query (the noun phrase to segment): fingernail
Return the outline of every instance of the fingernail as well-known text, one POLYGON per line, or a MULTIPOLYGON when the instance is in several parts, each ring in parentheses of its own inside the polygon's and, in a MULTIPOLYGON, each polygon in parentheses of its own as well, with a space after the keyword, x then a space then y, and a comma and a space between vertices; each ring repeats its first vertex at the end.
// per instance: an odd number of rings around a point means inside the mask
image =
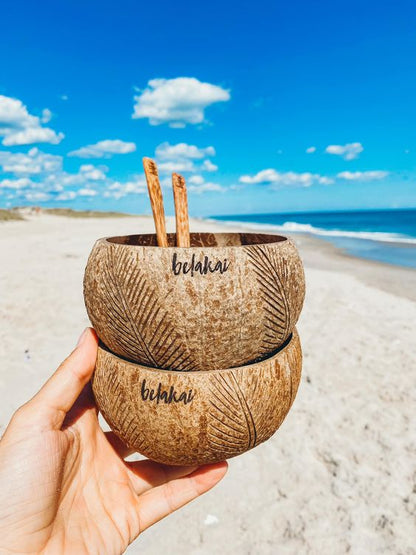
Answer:
POLYGON ((82 345, 86 338, 88 333, 88 329, 90 328, 85 328, 81 335, 80 336, 77 343, 76 347, 78 347, 82 345))

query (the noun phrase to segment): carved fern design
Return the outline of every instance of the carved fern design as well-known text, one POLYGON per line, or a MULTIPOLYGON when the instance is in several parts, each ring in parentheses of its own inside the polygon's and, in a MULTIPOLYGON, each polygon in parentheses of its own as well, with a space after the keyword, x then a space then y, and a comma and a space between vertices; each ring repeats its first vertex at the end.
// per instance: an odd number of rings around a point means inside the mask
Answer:
POLYGON ((290 313, 288 301, 286 297, 285 287, 288 277, 288 269, 286 260, 277 255, 274 249, 270 249, 264 245, 255 245, 246 247, 246 251, 255 273, 257 281, 260 287, 260 292, 263 305, 264 317, 264 331, 261 349, 264 355, 278 348, 287 337, 290 331, 290 313))
POLYGON ((208 443, 213 450, 221 449, 227 458, 252 448, 256 445, 257 435, 255 423, 251 412, 243 393, 233 372, 229 373, 227 377, 219 373, 214 372, 210 378, 210 407, 207 433, 208 443))
POLYGON ((107 317, 106 324, 107 332, 121 348, 125 357, 135 360, 141 360, 144 364, 163 368, 178 369, 182 371, 197 370, 197 364, 191 355, 184 340, 172 324, 167 314, 160 305, 156 289, 147 279, 145 273, 139 269, 135 256, 128 250, 118 250, 115 254, 112 249, 108 249, 104 262, 104 296, 103 301, 107 311, 107 317))
POLYGON ((114 432, 127 444, 138 451, 146 450, 148 447, 143 430, 139 429, 136 413, 132 408, 132 401, 129 397, 130 390, 128 391, 120 385, 119 368, 104 358, 105 362, 100 365, 100 370, 94 374, 94 393, 97 401, 97 405, 114 432))

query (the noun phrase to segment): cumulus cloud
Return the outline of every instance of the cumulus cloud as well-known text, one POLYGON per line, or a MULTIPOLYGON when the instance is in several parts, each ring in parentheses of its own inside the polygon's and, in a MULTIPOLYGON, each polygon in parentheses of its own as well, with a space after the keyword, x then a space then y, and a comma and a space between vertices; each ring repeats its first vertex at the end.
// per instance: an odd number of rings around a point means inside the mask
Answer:
POLYGON ((101 166, 98 168, 91 164, 80 165, 80 169, 79 171, 82 177, 88 180, 96 181, 103 180, 106 178, 105 172, 107 172, 109 168, 106 166, 101 166))
POLYGON ((196 168, 191 160, 179 160, 177 161, 170 161, 158 163, 158 169, 160 173, 170 173, 174 172, 181 173, 192 172, 196 171, 196 168))
POLYGON ((309 173, 311 172, 297 173, 292 171, 286 172, 279 172, 274 169, 265 169, 252 176, 248 175, 244 175, 239 178, 239 181, 244 184, 266 184, 274 186, 300 186, 307 187, 317 183, 318 184, 328 185, 334 183, 331 178, 317 174, 309 173))
POLYGON ((349 143, 344 145, 330 145, 326 147, 326 152, 330 154, 341 156, 346 160, 352 160, 358 157, 358 156, 364 149, 361 143, 357 142, 353 143, 349 143))
POLYGON ((198 124, 205 121, 205 109, 212 104, 219 102, 225 102, 230 100, 230 92, 216 85, 200 81, 192 77, 181 77, 172 79, 154 79, 149 81, 147 87, 134 97, 134 109, 133 118, 147 118, 152 126, 166 123, 172 127, 184 127, 188 124, 198 124))
POLYGON ((89 188, 82 188, 78 190, 77 193, 80 196, 94 196, 98 194, 96 190, 89 188))
POLYGON ((84 146, 79 149, 69 152, 68 156, 84 158, 109 158, 115 154, 127 154, 136 151, 136 144, 132 142, 127 142, 117 139, 113 140, 103 140, 91 145, 84 146))
POLYGON ((204 148, 200 148, 194 145, 190 145, 185 143, 179 143, 175 145, 170 145, 167 141, 157 146, 155 153, 156 157, 160 160, 174 160, 179 158, 196 159, 202 159, 208 156, 215 156, 215 150, 213 146, 209 146, 204 148))
POLYGON ((40 191, 26 191, 23 195, 23 197, 26 201, 31 202, 44 202, 49 200, 53 197, 47 193, 40 191))
POLYGON ((199 175, 192 175, 188 180, 190 184, 196 185, 200 185, 204 183, 204 179, 203 176, 199 175))
POLYGON ((52 113, 49 109, 45 108, 42 112, 41 122, 44 123, 48 123, 52 118, 52 113))
POLYGON ((218 170, 218 166, 214 164, 209 160, 207 159, 206 161, 205 159, 202 165, 201 168, 203 171, 211 172, 214 172, 218 170))
POLYGON ((76 198, 77 194, 75 191, 66 191, 61 193, 56 197, 57 202, 58 201, 67 201, 72 200, 76 198))
POLYGON ((347 180, 352 181, 364 181, 379 180, 385 178, 390 172, 379 170, 373 170, 371 171, 362 171, 364 172, 358 171, 352 172, 348 171, 344 171, 337 174, 338 178, 347 180))
POLYGON ((33 182, 28 178, 8 179, 7 178, 0 181, 0 188, 7 189, 20 189, 27 188, 33 186, 33 182))
POLYGON ((316 148, 315 146, 311 146, 306 149, 306 153, 311 154, 316 152, 316 148))
POLYGON ((207 183, 203 183, 199 185, 191 185, 187 188, 190 192, 194 192, 199 194, 207 192, 220 192, 224 191, 224 187, 216 183, 208 182, 207 183))
POLYGON ((0 166, 5 173, 10 173, 22 175, 32 175, 60 171, 62 168, 62 157, 57 155, 48 154, 41 151, 35 147, 30 149, 27 154, 21 153, 14 153, 7 151, 0 151, 0 166))
POLYGON ((64 137, 64 133, 57 133, 52 129, 48 127, 43 127, 42 124, 50 121, 52 114, 49 109, 44 109, 41 117, 30 114, 26 106, 20 100, 2 95, 0 95, 0 136, 3 137, 2 144, 6 146, 11 146, 38 143, 44 143, 59 144, 64 137))
POLYGON ((79 197, 92 197, 97 195, 114 181, 107 176, 108 167, 103 165, 97 167, 92 164, 82 164, 76 172, 68 172, 63 170, 62 157, 44 153, 33 147, 28 153, 13 153, 6 151, 0 152, 0 166, 5 173, 12 174, 16 177, 0 180, 0 191, 14 190, 12 198, 24 200, 28 202, 43 202, 47 200, 69 201, 79 197))
POLYGON ((194 175, 189 178, 188 183, 189 181, 188 190, 191 192, 201 193, 213 191, 217 191, 221 192, 225 190, 222 186, 216 183, 210 182, 205 182, 204 176, 198 175, 194 175))
POLYGON ((115 181, 108 186, 103 196, 107 198, 112 198, 119 199, 129 194, 142 194, 147 192, 147 186, 145 178, 141 176, 137 176, 132 179, 126 182, 115 181))
POLYGON ((214 156, 216 153, 213 146, 209 146, 201 148, 195 145, 184 143, 180 143, 172 145, 165 141, 157 147, 155 151, 155 155, 159 170, 161 174, 176 172, 180 173, 209 172, 215 171, 219 168, 209 160, 206 156, 214 156))

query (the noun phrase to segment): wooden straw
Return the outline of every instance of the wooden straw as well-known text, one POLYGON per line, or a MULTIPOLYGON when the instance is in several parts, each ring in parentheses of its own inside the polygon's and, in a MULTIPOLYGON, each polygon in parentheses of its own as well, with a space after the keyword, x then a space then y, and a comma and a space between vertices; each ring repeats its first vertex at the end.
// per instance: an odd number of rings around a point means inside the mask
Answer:
POLYGON ((187 191, 184 177, 173 172, 172 179, 173 191, 174 197, 176 221, 176 243, 178 247, 190 247, 189 219, 188 212, 187 191))
POLYGON ((149 195, 151 203, 156 231, 158 247, 167 247, 168 243, 166 231, 164 208, 161 188, 158 176, 158 172, 156 164, 151 158, 143 158, 143 164, 148 187, 149 195))

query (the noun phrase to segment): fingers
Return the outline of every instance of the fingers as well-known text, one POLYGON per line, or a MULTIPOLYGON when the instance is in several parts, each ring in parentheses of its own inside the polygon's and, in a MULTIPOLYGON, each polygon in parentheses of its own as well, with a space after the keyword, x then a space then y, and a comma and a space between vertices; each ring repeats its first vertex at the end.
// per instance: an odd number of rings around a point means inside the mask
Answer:
POLYGON ((173 466, 165 465, 148 460, 141 460, 143 461, 126 462, 126 465, 135 490, 139 495, 151 489, 166 483, 172 480, 180 478, 189 475, 197 469, 197 466, 173 466))
POLYGON ((143 494, 139 499, 139 508, 140 532, 162 519, 209 490, 219 482, 225 474, 228 466, 226 462, 214 464, 201 467, 188 476, 170 481, 165 484, 150 490, 143 494))
POLYGON ((97 352, 98 340, 93 328, 87 328, 81 336, 75 349, 37 393, 26 405, 26 411, 32 409, 33 419, 42 420, 43 425, 49 425, 54 428, 60 428, 67 413, 72 407, 85 386, 91 377, 94 370, 97 352))

